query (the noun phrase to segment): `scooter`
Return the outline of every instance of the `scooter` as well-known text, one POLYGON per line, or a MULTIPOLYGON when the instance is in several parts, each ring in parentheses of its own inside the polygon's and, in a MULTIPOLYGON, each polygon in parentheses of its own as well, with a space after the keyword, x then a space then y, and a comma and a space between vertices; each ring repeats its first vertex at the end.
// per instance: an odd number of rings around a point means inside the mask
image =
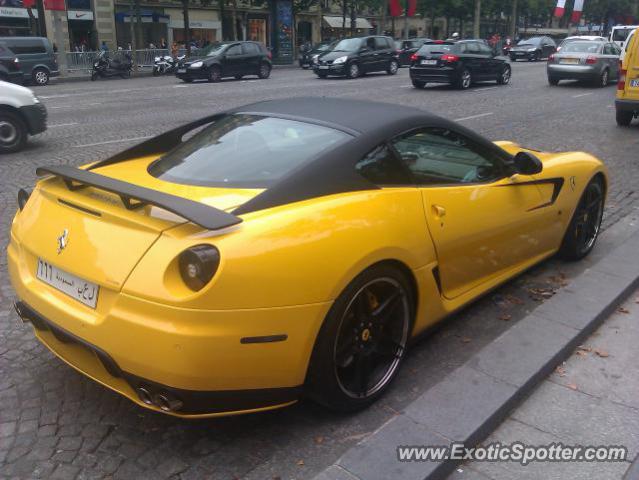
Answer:
POLYGON ((98 78, 107 78, 119 76, 124 79, 130 77, 132 68, 132 62, 130 54, 127 52, 119 52, 118 56, 112 59, 110 59, 105 51, 101 51, 98 58, 94 63, 91 75, 91 80, 94 81, 98 78))
POLYGON ((163 56, 158 56, 154 58, 153 76, 157 76, 169 73, 173 73, 177 68, 178 63, 183 61, 186 57, 186 55, 179 56, 175 59, 169 55, 163 56))

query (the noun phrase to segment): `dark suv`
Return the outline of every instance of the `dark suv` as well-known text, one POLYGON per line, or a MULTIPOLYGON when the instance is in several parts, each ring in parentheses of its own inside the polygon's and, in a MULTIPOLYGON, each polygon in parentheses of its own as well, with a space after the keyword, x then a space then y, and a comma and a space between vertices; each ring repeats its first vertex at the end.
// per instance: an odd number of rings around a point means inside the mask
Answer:
POLYGON ((495 81, 502 85, 509 83, 511 76, 511 68, 504 58, 496 58, 491 48, 481 40, 464 40, 456 42, 440 41, 424 44, 411 58, 410 75, 413 85, 417 88, 422 88, 428 83, 448 83, 460 89, 468 89, 475 81, 495 81))
POLYGON ((22 83, 22 74, 19 61, 15 55, 7 46, 4 42, 0 42, 0 80, 2 80, 14 83, 22 83))
POLYGON ((18 59, 22 73, 22 83, 31 83, 38 86, 47 85, 51 77, 59 76, 59 69, 53 48, 51 43, 47 38, 41 37, 0 37, 0 42, 4 43, 15 55, 18 59))
POLYGON ((213 44, 203 50, 197 58, 192 58, 185 62, 178 65, 176 76, 186 82, 191 82, 196 79, 205 79, 211 82, 216 82, 225 77, 234 77, 238 80, 247 75, 256 75, 260 78, 264 79, 269 77, 272 66, 270 53, 263 44, 251 41, 241 41, 239 42, 229 42, 213 44))
POLYGON ((399 62, 393 41, 390 37, 382 36, 369 36, 367 37, 347 38, 336 43, 330 51, 321 54, 314 59, 313 70, 320 78, 325 78, 330 75, 345 76, 352 78, 371 72, 385 71, 393 76, 399 68, 399 62))

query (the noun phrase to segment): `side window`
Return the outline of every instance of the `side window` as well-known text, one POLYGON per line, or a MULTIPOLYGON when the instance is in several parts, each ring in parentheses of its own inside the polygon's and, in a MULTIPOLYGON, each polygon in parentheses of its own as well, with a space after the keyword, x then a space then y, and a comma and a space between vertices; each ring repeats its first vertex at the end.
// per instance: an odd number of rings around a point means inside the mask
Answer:
POLYGON ((36 42, 25 41, 14 44, 11 48, 16 54, 31 54, 46 53, 45 45, 41 42, 36 41, 36 42))
POLYGON ((480 51, 479 44, 475 42, 470 42, 466 43, 466 52, 472 54, 480 54, 480 51))
POLYGON ((243 54, 251 55, 255 55, 261 53, 259 52, 259 48, 256 44, 250 43, 245 43, 243 44, 242 45, 242 50, 243 54))
POLYGON ((482 43, 478 44, 480 52, 480 54, 487 56, 492 56, 492 51, 490 47, 484 44, 480 44, 482 43))
POLYGON ((411 183, 405 170, 399 163, 386 144, 377 147, 370 152, 355 165, 356 171, 373 183, 379 185, 394 185, 411 183))
POLYGON ((366 40, 366 47, 370 50, 375 50, 376 46, 375 38, 373 37, 371 37, 366 40))
POLYGON ((429 128, 407 134, 394 140, 393 145, 403 162, 412 173, 417 183, 423 185, 436 185, 485 182, 500 178, 503 170, 501 161, 490 154, 464 137, 448 129, 436 128, 429 128))
POLYGON ((232 55, 230 56, 237 55, 241 55, 242 53, 242 48, 240 44, 236 44, 229 47, 226 51, 226 55, 232 55))

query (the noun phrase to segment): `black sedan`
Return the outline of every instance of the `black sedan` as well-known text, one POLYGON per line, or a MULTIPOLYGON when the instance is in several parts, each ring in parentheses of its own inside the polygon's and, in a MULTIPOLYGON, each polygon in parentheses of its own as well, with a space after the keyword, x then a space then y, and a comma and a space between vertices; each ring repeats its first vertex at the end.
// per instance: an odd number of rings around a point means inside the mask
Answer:
POLYGON ((225 77, 234 77, 238 80, 247 75, 256 75, 262 79, 269 78, 272 66, 270 53, 263 44, 251 41, 234 42, 214 44, 206 48, 200 57, 179 64, 175 76, 188 83, 198 79, 204 79, 214 83, 225 77))
POLYGON ((496 81, 501 85, 509 84, 511 76, 511 66, 502 58, 497 58, 490 47, 480 40, 463 40, 458 42, 444 41, 432 42, 424 45, 411 57, 410 76, 414 87, 423 88, 428 83, 448 83, 460 89, 468 89, 474 82, 485 81, 496 81))
POLYGON ((557 50, 556 44, 552 38, 545 36, 538 37, 534 37, 524 40, 519 41, 518 44, 509 51, 510 60, 514 62, 520 59, 531 61, 538 61, 548 57, 557 50))
POLYGON ((299 66, 305 69, 307 69, 313 65, 313 57, 330 50, 332 46, 335 42, 321 42, 316 44, 308 49, 301 51, 299 61, 299 66))

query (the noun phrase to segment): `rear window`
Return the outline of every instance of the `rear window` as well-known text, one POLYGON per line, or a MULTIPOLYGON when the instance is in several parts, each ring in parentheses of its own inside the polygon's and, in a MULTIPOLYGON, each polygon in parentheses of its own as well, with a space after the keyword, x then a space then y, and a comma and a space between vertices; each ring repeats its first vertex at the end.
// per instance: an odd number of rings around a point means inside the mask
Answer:
POLYGON ((431 44, 429 45, 424 45, 420 48, 419 53, 422 54, 443 54, 453 52, 458 52, 458 44, 431 44))
POLYGON ((247 114, 235 114, 226 116, 201 130, 190 139, 164 155, 149 167, 149 173, 157 178, 175 183, 215 187, 244 188, 267 188, 295 168, 312 159, 322 152, 348 140, 351 136, 341 131, 318 125, 286 119, 247 114))
POLYGON ((622 42, 626 40, 629 35, 635 29, 627 29, 621 28, 623 29, 616 29, 613 31, 613 35, 612 40, 615 41, 622 42))
POLYGON ((602 42, 585 42, 581 41, 579 42, 571 42, 564 46, 561 51, 563 53, 600 53, 602 46, 602 42))

